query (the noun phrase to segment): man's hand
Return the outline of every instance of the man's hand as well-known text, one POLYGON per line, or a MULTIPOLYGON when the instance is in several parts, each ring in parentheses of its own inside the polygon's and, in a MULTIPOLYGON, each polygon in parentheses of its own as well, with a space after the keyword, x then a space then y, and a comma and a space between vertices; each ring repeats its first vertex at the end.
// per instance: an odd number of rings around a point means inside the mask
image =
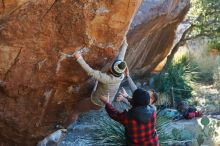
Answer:
POLYGON ((74 57, 77 59, 81 57, 81 54, 77 52, 78 53, 75 53, 74 57))
POLYGON ((124 88, 122 86, 122 88, 119 93, 119 95, 123 96, 125 98, 129 96, 124 88))
POLYGON ((119 102, 123 102, 129 105, 130 105, 130 104, 127 98, 121 95, 120 95, 115 99, 119 102))
POLYGON ((124 99, 126 98, 121 95, 119 95, 116 99, 116 101, 120 102, 126 100, 124 99))
POLYGON ((129 70, 127 66, 124 73, 127 78, 129 75, 129 70))
POLYGON ((109 103, 109 96, 102 96, 101 95, 100 100, 105 103, 109 103))

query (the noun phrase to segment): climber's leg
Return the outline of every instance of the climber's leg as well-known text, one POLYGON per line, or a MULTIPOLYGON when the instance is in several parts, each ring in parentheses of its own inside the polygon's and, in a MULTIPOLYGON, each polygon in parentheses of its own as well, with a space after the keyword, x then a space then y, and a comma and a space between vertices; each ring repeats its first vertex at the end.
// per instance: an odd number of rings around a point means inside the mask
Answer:
POLYGON ((80 113, 87 112, 91 110, 97 110, 101 108, 100 106, 96 105, 93 103, 92 104, 91 98, 87 98, 82 100, 75 106, 74 110, 75 109, 80 115, 80 113))

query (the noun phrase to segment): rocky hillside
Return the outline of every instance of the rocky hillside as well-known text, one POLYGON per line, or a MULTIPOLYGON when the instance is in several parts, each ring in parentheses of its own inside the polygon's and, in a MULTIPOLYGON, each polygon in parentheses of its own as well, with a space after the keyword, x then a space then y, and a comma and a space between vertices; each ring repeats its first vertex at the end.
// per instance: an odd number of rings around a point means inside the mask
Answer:
POLYGON ((169 53, 175 36, 175 31, 177 26, 183 19, 189 8, 189 0, 183 0, 179 1, 173 0, 93 0, 1 0, 0 3, 0 145, 34 145, 40 139, 52 131, 55 124, 66 117, 73 107, 81 99, 89 96, 91 90, 89 82, 89 78, 86 74, 73 59, 66 58, 65 53, 72 53, 79 49, 83 48, 85 60, 93 67, 97 69, 102 69, 108 65, 117 54, 124 37, 127 34, 129 46, 126 58, 129 66, 134 74, 140 75, 150 71, 169 53))

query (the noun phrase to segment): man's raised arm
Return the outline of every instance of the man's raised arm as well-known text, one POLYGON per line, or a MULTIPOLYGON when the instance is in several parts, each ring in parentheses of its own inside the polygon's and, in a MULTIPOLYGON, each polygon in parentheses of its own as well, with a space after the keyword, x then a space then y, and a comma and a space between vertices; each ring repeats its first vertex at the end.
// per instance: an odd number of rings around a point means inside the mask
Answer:
POLYGON ((137 89, 137 87, 132 79, 129 74, 129 71, 128 66, 125 71, 125 76, 127 77, 130 89, 131 89, 132 93, 137 89))

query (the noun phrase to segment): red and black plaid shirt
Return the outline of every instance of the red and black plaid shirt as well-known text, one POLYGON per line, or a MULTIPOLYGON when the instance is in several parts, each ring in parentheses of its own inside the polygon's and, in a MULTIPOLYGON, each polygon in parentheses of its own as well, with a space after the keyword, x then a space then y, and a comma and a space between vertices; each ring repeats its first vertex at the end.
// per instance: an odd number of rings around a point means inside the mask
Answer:
POLYGON ((153 108, 152 110, 153 107, 149 106, 149 108, 151 108, 150 114, 147 114, 145 118, 148 118, 147 122, 141 122, 138 120, 128 115, 130 115, 128 110, 128 112, 125 112, 127 111, 121 112, 113 108, 111 104, 105 102, 106 106, 105 108, 110 117, 116 121, 124 125, 125 129, 125 134, 127 142, 127 145, 132 146, 159 146, 158 137, 156 131, 156 112, 153 108))

